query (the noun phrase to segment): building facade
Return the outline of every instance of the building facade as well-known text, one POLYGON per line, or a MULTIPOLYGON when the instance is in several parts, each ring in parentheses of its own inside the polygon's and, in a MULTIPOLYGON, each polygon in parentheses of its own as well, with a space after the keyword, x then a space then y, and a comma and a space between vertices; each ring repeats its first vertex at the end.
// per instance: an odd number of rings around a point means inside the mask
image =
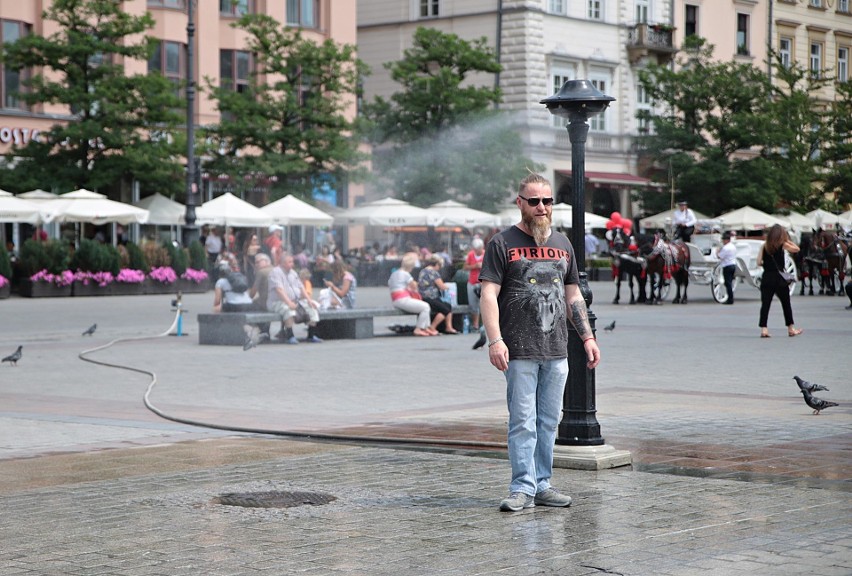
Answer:
POLYGON ((365 98, 387 97, 397 89, 382 64, 402 58, 404 50, 410 47, 414 31, 420 26, 432 27, 470 40, 484 36, 498 55, 503 71, 497 75, 471 79, 478 84, 497 84, 504 94, 502 108, 512 112, 528 156, 545 165, 559 201, 571 202, 571 150, 564 120, 552 116, 539 101, 556 92, 567 79, 589 79, 603 92, 617 99, 605 113, 590 120, 590 131, 586 147, 586 175, 588 181, 585 210, 607 215, 616 210, 628 215, 634 213, 629 192, 649 182, 637 174, 634 138, 644 129, 635 117, 637 109, 650 105, 638 85, 638 71, 649 62, 669 62, 675 51, 671 29, 671 3, 659 0, 587 0, 580 2, 564 0, 360 0, 358 4, 358 34, 359 56, 373 68, 373 75, 365 80, 365 98))
MULTIPOLYGON (((679 45, 685 36, 697 34, 715 46, 714 57, 721 61, 733 60, 750 63, 772 75, 769 63, 770 51, 776 52, 786 64, 796 62, 816 74, 833 78, 836 83, 850 81, 849 63, 852 52, 852 13, 849 0, 735 0, 720 2, 709 0, 678 0, 674 5, 675 43, 679 45)), ((835 99, 835 83, 830 81, 817 96, 820 100, 831 101, 835 99)))

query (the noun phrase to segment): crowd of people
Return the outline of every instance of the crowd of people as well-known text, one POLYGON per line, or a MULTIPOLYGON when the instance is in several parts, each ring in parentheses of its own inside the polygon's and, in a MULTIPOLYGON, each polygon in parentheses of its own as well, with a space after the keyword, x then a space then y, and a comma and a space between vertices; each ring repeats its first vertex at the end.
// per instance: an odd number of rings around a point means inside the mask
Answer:
MULTIPOLYGON (((273 338, 288 344, 299 344, 292 327, 296 324, 307 324, 307 337, 302 340, 311 343, 323 342, 315 330, 322 311, 355 308, 357 299, 357 280, 354 267, 362 260, 396 262, 388 281, 391 305, 418 316, 413 334, 420 336, 459 333, 454 327, 448 284, 455 272, 450 257, 443 248, 430 249, 411 245, 400 255, 393 245, 381 250, 378 245, 350 251, 345 257, 335 246, 323 245, 314 257, 301 244, 289 250, 282 237, 283 227, 271 225, 263 239, 254 231, 235 233, 230 227, 222 233, 216 226, 205 229, 202 240, 214 273, 214 312, 271 311, 281 316, 282 330, 273 336, 268 325, 260 325, 255 329, 247 326, 246 349, 273 338)), ((476 236, 463 266, 469 273, 467 290, 474 330, 480 328, 479 311, 478 274, 484 255, 484 241, 476 236)))

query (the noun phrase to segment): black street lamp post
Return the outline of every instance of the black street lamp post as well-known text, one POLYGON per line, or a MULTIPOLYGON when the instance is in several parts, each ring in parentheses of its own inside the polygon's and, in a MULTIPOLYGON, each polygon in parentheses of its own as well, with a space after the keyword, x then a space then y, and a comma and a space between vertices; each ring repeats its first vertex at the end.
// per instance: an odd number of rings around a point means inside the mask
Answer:
POLYGON ((199 199, 200 195, 196 176, 199 171, 195 156, 195 107, 196 85, 194 78, 194 47, 195 25, 194 20, 195 0, 187 0, 187 7, 187 77, 186 93, 187 109, 186 127, 187 137, 187 153, 185 223, 183 230, 183 245, 187 246, 199 237, 198 230, 195 225, 196 219, 195 207, 200 205, 199 199))
MULTIPOLYGON (((588 118, 604 111, 615 98, 602 94, 589 80, 571 80, 566 82, 557 93, 541 101, 551 113, 569 119, 568 129, 572 152, 572 230, 571 237, 580 276, 580 288, 589 310, 589 320, 594 333, 596 317, 591 310, 592 295, 584 268, 585 257, 584 224, 585 202, 584 194, 585 168, 585 144, 589 129, 588 118)), ((595 371, 586 367, 586 356, 583 344, 576 331, 569 326, 568 360, 570 369, 563 401, 563 418, 559 425, 556 443, 560 445, 586 447, 604 446, 605 442, 600 433, 600 427, 596 418, 595 395, 595 371)), ((627 461, 594 466, 586 465, 578 466, 584 468, 610 467, 629 463, 629 453, 627 453, 627 461)), ((625 460, 623 451, 620 460, 625 460)))

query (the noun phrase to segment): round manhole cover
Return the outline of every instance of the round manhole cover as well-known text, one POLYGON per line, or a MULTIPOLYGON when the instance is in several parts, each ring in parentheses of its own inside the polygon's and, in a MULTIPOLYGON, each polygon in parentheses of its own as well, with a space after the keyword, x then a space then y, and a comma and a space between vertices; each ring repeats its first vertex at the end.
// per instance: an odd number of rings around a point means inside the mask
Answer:
POLYGON ((337 499, 333 495, 315 492, 297 491, 292 492, 286 491, 270 491, 266 492, 225 493, 212 499, 214 504, 252 508, 288 508, 309 505, 317 506, 327 504, 337 499))

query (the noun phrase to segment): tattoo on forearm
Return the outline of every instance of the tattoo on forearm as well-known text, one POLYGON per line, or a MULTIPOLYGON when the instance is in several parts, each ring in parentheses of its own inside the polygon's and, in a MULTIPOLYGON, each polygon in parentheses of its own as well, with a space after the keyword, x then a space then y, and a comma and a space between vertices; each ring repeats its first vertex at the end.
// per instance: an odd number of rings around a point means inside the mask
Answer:
POLYGON ((577 331, 581 339, 592 336, 590 325, 588 319, 588 315, 587 308, 583 300, 570 302, 570 320, 572 324, 577 331))

